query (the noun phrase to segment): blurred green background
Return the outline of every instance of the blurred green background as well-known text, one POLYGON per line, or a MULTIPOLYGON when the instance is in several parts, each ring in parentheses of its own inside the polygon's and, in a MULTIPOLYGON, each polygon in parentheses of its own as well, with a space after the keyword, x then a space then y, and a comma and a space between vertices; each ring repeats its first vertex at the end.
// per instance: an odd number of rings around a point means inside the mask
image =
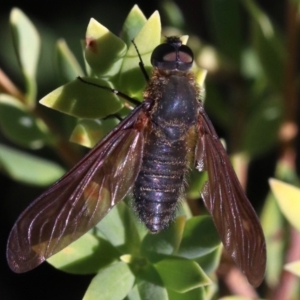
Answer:
MULTIPOLYGON (((23 2, 13 1, 1 4, 0 21, 0 68, 20 90, 26 89, 14 52, 9 23, 9 15, 12 7, 18 7, 27 15, 39 31, 42 43, 41 56, 39 61, 37 77, 38 94, 36 98, 39 99, 67 81, 57 74, 55 63, 55 43, 60 38, 64 38, 83 68, 82 50, 80 42, 84 37, 88 22, 92 16, 118 36, 125 18, 135 3, 137 3, 147 18, 156 10, 160 11, 165 35, 171 32, 190 35, 189 43, 196 55, 197 65, 207 70, 205 107, 220 136, 225 139, 230 154, 238 154, 235 166, 241 176, 248 195, 257 211, 261 212, 269 191, 268 178, 275 176, 295 184, 298 182, 299 161, 295 155, 300 144, 294 132, 298 127, 299 114, 298 103, 299 79, 298 75, 299 13, 299 1, 244 1, 240 0, 182 1, 110 1, 70 2, 62 1, 58 3, 29 1, 23 2)), ((10 179, 4 172, 0 174, 1 195, 0 210, 1 245, 0 252, 0 297, 5 300, 66 299, 81 299, 92 277, 70 275, 56 271, 46 263, 29 273, 19 275, 13 274, 8 268, 5 257, 5 247, 8 233, 20 212, 37 196, 46 188, 10 179)), ((68 160, 59 155, 48 146, 35 150, 15 144, 1 130, 0 135, 0 143, 51 160, 66 169, 86 151, 81 147, 69 145, 75 155, 68 160)), ((40 106, 41 113, 52 120, 60 130, 60 134, 67 140, 75 123, 72 117, 62 117, 59 113, 40 106)), ((276 214, 265 227, 272 226, 278 230, 268 234, 282 233, 286 239, 280 238, 280 257, 272 258, 281 262, 295 238, 287 241, 287 236, 292 235, 290 228, 274 222, 283 222, 282 217, 278 220, 276 214)), ((280 273, 277 268, 276 279, 268 278, 269 286, 261 286, 261 295, 274 299, 280 299, 276 291, 280 273)))

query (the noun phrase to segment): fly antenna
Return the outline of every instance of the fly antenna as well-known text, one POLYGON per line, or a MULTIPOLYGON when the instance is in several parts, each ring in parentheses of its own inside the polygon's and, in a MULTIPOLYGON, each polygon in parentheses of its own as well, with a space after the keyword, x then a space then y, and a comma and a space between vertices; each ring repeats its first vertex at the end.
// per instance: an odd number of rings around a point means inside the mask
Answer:
POLYGON ((147 73, 142 59, 137 46, 134 40, 134 39, 131 41, 134 46, 136 51, 139 58, 139 66, 147 82, 149 82, 149 75, 147 73))
POLYGON ((113 93, 123 99, 132 104, 136 106, 138 106, 142 103, 141 102, 119 91, 113 88, 105 86, 103 86, 99 84, 92 82, 90 82, 79 76, 76 78, 81 81, 83 83, 96 87, 106 90, 107 90, 113 93))

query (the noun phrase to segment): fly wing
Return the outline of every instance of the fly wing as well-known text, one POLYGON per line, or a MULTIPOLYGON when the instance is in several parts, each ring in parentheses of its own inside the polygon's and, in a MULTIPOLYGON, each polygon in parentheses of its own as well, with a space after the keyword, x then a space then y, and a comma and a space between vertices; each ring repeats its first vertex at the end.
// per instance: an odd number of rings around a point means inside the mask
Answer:
POLYGON ((144 141, 143 133, 144 127, 138 123, 142 112, 141 105, 128 117, 123 121, 70 171, 39 197, 23 212, 13 227, 9 237, 7 248, 7 259, 12 270, 18 273, 29 271, 37 266, 49 257, 58 252, 77 239, 93 227, 120 201, 124 198, 132 186, 140 170, 144 141))
POLYGON ((221 144, 211 122, 201 106, 201 111, 199 115, 198 127, 200 135, 195 155, 196 163, 196 168, 200 171, 207 170, 208 174, 208 182, 206 182, 201 194, 205 204, 211 215, 225 248, 253 286, 258 286, 262 281, 264 276, 266 264, 266 251, 265 240, 260 223, 256 214, 245 194, 232 167, 223 145, 221 144))

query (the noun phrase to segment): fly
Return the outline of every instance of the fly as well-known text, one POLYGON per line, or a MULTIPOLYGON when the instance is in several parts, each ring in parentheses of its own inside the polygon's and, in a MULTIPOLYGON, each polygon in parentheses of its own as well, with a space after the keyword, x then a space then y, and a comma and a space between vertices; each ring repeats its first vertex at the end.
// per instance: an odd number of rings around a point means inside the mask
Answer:
MULTIPOLYGON (((208 171, 208 179, 201 192, 204 203, 211 215, 225 248, 253 286, 258 286, 263 280, 266 262, 265 240, 260 223, 235 174, 225 150, 220 142, 211 122, 206 114, 200 99, 200 91, 191 68, 194 60, 192 50, 182 43, 179 37, 168 37, 166 42, 155 48, 150 59, 154 69, 143 95, 143 101, 81 160, 65 175, 40 196, 24 211, 16 222, 10 234, 7 249, 7 259, 12 270, 19 273, 28 271, 36 267, 49 257, 63 249, 96 225, 107 213, 132 190, 134 198, 134 209, 150 232, 156 233, 167 227, 174 218, 177 205, 184 195, 186 178, 190 168, 196 168, 199 172, 208 171)), ((134 100, 116 90, 111 90, 127 100, 134 100)), ((144 74, 146 73, 141 60, 140 64, 144 74)))

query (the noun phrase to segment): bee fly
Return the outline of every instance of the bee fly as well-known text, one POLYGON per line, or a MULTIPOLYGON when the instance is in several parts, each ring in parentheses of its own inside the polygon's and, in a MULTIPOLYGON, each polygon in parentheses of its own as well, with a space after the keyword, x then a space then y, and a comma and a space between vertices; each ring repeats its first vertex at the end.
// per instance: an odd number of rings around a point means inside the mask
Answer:
MULTIPOLYGON (((202 105, 194 75, 190 70, 193 63, 193 54, 190 48, 182 43, 178 37, 168 37, 165 42, 154 49, 151 60, 154 69, 143 96, 144 101, 137 107, 111 132, 102 140, 72 169, 32 203, 21 215, 15 224, 10 234, 7 249, 7 259, 12 270, 19 273, 29 271, 77 239, 93 227, 120 201, 132 190, 135 201, 134 208, 140 218, 151 232, 156 233, 167 227, 174 217, 177 205, 185 190, 185 180, 190 167, 194 167, 200 172, 206 170, 208 174, 208 180, 205 184, 201 193, 204 202, 213 219, 225 248, 253 286, 258 286, 263 279, 266 261, 265 241, 261 225, 240 184, 223 147, 202 105)), ((118 92, 119 95, 127 100, 132 98, 118 92)), ((140 57, 140 65, 144 74, 146 73, 140 57)))

